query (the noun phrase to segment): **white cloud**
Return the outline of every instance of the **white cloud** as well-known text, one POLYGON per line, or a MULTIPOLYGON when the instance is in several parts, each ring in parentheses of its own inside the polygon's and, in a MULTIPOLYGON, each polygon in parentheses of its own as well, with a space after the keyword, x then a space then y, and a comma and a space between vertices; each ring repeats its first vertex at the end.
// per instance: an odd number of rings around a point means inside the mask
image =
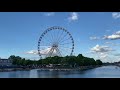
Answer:
MULTIPOLYGON (((119 60, 120 55, 119 51, 118 53, 116 52, 112 52, 117 50, 114 50, 108 46, 103 46, 97 45, 95 46, 94 47, 89 50, 91 50, 91 54, 95 55, 93 56, 95 59, 99 59, 103 61, 104 62, 110 62, 119 61, 120 59, 119 60)), ((107 42, 108 44, 112 42, 107 42)))
POLYGON ((67 19, 70 21, 74 21, 78 20, 78 13, 74 12, 70 14, 72 15, 67 19))
POLYGON ((117 32, 113 34, 108 36, 106 35, 104 35, 103 39, 108 39, 113 40, 120 39, 120 31, 117 31, 117 32))
POLYGON ((114 44, 111 42, 105 42, 105 44, 114 44))
MULTIPOLYGON (((40 52, 41 55, 47 55, 51 49, 51 47, 47 47, 49 48, 44 49, 43 48, 40 52)), ((28 54, 38 55, 38 51, 36 50, 31 50, 25 53, 28 54)), ((55 49, 52 54, 54 56, 58 55, 57 54, 55 49)))
POLYGON ((120 39, 120 35, 113 35, 107 36, 105 35, 103 39, 109 39, 113 40, 120 39))
POLYGON ((108 46, 101 46, 97 44, 97 45, 90 49, 92 54, 94 54, 94 56, 97 56, 96 59, 99 59, 103 61, 104 62, 109 61, 109 57, 111 52, 114 51, 113 49, 108 46))
POLYGON ((116 53, 118 54, 114 54, 114 56, 120 56, 120 53, 116 53))
POLYGON ((119 35, 120 35, 120 31, 118 31, 114 34, 119 35))
POLYGON ((98 37, 90 37, 90 40, 97 40, 101 38, 98 37))
POLYGON ((91 49, 92 52, 98 53, 102 53, 106 52, 113 51, 110 47, 106 46, 101 46, 97 44, 97 45, 92 48, 91 49))
POLYGON ((104 59, 108 57, 108 53, 100 53, 99 57, 100 55, 100 59, 104 59))
POLYGON ((113 18, 116 19, 120 18, 120 12, 113 12, 112 15, 113 18))
POLYGON ((120 44, 116 43, 109 42, 105 42, 105 44, 107 44, 115 46, 120 46, 120 44))
MULTIPOLYGON (((40 51, 41 56, 42 55, 45 55, 49 52, 51 48, 50 47, 45 49, 44 49, 40 51)), ((32 54, 37 55, 38 53, 38 51, 36 50, 31 50, 25 53, 28 54, 32 54)))
POLYGON ((50 13, 46 13, 43 15, 48 16, 54 16, 56 14, 53 12, 48 12, 50 13))
POLYGON ((31 50, 25 53, 28 54, 36 54, 34 55, 38 54, 37 50, 31 50))

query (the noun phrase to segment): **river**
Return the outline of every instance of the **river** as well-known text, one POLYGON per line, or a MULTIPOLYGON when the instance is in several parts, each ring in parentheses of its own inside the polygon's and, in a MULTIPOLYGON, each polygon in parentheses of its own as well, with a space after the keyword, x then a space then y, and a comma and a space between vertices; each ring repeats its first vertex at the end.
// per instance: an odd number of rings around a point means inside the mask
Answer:
POLYGON ((80 71, 60 71, 54 70, 56 71, 52 70, 54 71, 44 71, 46 70, 41 71, 40 69, 36 69, 25 71, 18 71, 4 72, 0 72, 0 78, 120 78, 120 67, 114 66, 104 66, 100 67, 88 70, 80 71))

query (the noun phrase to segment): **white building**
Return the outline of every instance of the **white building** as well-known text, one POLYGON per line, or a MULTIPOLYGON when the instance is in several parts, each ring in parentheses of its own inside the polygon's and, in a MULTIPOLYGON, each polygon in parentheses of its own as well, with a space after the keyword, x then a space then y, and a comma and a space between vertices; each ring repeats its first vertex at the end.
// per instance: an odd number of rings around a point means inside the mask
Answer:
POLYGON ((1 59, 0 57, 0 66, 11 66, 12 65, 12 61, 8 59, 1 59))

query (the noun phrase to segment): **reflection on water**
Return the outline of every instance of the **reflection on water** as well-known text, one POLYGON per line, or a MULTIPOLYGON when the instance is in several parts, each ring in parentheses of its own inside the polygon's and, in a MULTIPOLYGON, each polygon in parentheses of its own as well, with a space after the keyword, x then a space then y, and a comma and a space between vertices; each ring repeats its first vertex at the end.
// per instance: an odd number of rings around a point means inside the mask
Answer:
POLYGON ((0 72, 0 78, 30 78, 30 71, 12 71, 10 72, 0 72))
POLYGON ((14 78, 14 77, 17 78, 29 78, 30 76, 30 71, 18 71, 14 72, 11 72, 9 73, 9 77, 14 78))
POLYGON ((45 71, 37 70, 38 78, 60 78, 60 72, 58 71, 53 71, 55 70, 51 71, 45 71))
POLYGON ((32 69, 34 70, 30 70, 30 78, 34 78, 38 77, 37 69, 32 69))
POLYGON ((120 67, 114 66, 102 66, 104 67, 100 67, 93 69, 83 71, 77 70, 79 71, 75 70, 77 71, 73 70, 75 71, 65 71, 49 70, 44 70, 36 69, 25 71, 20 71, 4 72, 0 72, 0 78, 120 78, 120 67))

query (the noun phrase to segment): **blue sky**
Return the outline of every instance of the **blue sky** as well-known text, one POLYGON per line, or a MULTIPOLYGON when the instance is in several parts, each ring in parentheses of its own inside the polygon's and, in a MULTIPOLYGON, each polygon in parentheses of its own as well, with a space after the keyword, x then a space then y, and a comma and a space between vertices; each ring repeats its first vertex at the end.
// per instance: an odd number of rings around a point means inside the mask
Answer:
POLYGON ((120 55, 120 49, 119 51, 120 43, 120 13, 118 12, 0 12, 0 57, 3 58, 7 58, 11 55, 17 55, 25 58, 36 59, 40 57, 35 53, 37 50, 38 40, 41 34, 48 28, 54 26, 59 26, 63 27, 69 31, 72 35, 75 43, 74 55, 78 55, 80 53, 87 57, 91 57, 96 59, 100 59, 104 62, 108 62, 119 61, 120 55))

